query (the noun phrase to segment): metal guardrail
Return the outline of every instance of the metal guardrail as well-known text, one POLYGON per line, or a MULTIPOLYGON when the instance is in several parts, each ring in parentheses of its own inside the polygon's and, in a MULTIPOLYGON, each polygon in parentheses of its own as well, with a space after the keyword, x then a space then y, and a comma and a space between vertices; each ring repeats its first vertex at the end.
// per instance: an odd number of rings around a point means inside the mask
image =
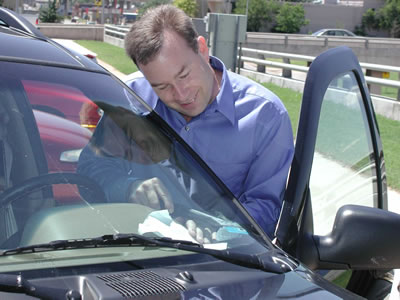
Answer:
POLYGON ((121 38, 119 39, 124 39, 126 34, 129 30, 129 27, 125 27, 109 25, 104 25, 104 35, 108 35, 114 37, 121 38))
MULTIPOLYGON (((290 59, 295 60, 301 60, 310 63, 316 58, 312 56, 275 52, 259 50, 255 49, 247 48, 241 48, 240 54, 244 53, 261 57, 262 58, 256 58, 242 55, 238 57, 241 65, 241 69, 245 69, 240 62, 246 62, 255 64, 258 66, 268 66, 276 68, 279 68, 283 70, 290 70, 303 72, 307 73, 309 68, 305 66, 301 66, 288 63, 284 63, 276 62, 268 60, 268 58, 278 58, 287 59, 290 63, 290 59)), ((400 81, 393 80, 374 77, 365 75, 365 79, 368 84, 374 84, 380 86, 385 86, 395 88, 400 90, 400 81)), ((396 72, 400 73, 400 67, 397 67, 360 62, 360 66, 365 70, 369 70, 381 72, 396 72)))
POLYGON ((247 32, 246 41, 251 44, 257 43, 266 44, 279 44, 287 46, 296 45, 294 46, 301 45, 313 47, 322 46, 326 47, 327 46, 332 47, 339 44, 346 45, 350 47, 362 48, 366 49, 375 48, 384 49, 389 47, 399 49, 400 47, 400 40, 398 39, 377 37, 365 37, 359 36, 355 37, 335 36, 315 36, 303 34, 284 34, 278 33, 256 32, 247 32))

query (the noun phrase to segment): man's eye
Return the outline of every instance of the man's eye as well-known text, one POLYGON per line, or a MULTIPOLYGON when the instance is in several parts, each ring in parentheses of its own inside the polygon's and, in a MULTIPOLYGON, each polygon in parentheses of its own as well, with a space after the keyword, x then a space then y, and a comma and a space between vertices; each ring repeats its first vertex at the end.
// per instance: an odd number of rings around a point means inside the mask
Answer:
POLYGON ((190 72, 186 73, 180 76, 179 78, 182 79, 186 78, 189 74, 189 73, 190 72))
POLYGON ((166 90, 168 86, 161 86, 157 88, 160 90, 166 90))

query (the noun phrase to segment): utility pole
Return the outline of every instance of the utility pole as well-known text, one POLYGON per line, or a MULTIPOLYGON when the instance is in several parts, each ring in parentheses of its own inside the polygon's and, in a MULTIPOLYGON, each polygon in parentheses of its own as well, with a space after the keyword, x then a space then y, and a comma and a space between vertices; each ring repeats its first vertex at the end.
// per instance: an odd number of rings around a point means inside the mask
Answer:
POLYGON ((105 3, 104 5, 105 0, 102 0, 101 3, 102 7, 101 20, 101 24, 104 24, 104 9, 105 3))
POLYGON ((19 13, 19 0, 16 0, 16 4, 15 11, 18 15, 19 13))
POLYGON ((68 0, 64 0, 64 17, 67 17, 68 15, 68 0))

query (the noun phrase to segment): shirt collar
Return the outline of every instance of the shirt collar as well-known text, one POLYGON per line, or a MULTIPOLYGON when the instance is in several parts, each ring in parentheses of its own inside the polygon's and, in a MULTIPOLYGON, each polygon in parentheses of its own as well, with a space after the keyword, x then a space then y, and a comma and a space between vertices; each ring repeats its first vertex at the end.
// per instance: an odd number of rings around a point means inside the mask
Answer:
POLYGON ((235 122, 235 105, 233 95, 233 90, 228 76, 228 72, 225 67, 222 61, 216 57, 210 55, 210 64, 213 69, 217 70, 222 71, 222 77, 220 85, 220 90, 215 100, 210 106, 215 106, 215 109, 218 111, 230 121, 233 126, 235 122))

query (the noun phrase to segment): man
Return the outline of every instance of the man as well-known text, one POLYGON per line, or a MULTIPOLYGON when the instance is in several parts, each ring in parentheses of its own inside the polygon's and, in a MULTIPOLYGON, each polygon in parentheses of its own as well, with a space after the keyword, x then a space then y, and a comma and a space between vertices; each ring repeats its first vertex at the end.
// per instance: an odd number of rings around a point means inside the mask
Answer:
POLYGON ((288 172, 293 156, 293 140, 291 124, 286 110, 277 96, 262 86, 246 78, 226 70, 222 62, 215 57, 209 56, 206 41, 203 36, 198 36, 190 18, 177 8, 171 5, 163 5, 147 11, 140 19, 133 24, 125 39, 126 51, 145 77, 127 81, 128 85, 150 105, 200 156, 222 180, 271 238, 278 219, 288 172))

